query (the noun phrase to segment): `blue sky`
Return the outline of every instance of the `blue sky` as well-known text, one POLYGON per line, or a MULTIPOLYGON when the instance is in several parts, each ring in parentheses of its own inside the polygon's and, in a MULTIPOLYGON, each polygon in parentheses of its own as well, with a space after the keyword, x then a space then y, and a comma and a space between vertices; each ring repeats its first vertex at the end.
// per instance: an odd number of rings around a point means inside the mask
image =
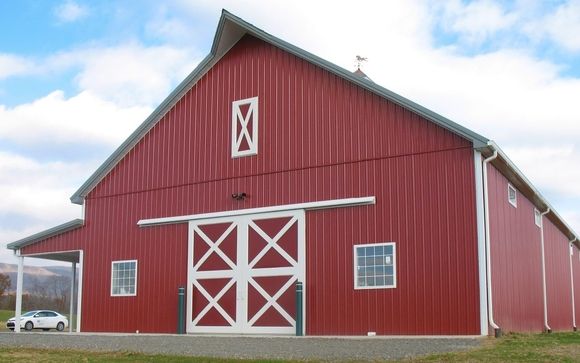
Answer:
MULTIPOLYGON (((0 1, 0 196, 0 243, 9 242, 80 216, 82 210, 67 199, 195 66, 208 53, 222 7, 279 37, 343 67, 353 70, 355 54, 369 57, 362 69, 376 82, 496 141, 575 229, 580 231, 580 111, 577 107, 580 83, 580 0, 562 1, 517 0, 441 1, 418 0, 341 2, 337 1, 182 1, 0 1)), ((14 262, 9 252, 0 249, 0 261, 14 262)))

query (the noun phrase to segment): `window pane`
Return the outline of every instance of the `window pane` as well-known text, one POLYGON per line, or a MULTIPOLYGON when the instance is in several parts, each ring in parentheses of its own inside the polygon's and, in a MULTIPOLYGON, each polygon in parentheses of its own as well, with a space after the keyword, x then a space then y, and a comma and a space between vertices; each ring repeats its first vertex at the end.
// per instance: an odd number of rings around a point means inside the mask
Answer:
POLYGON ((374 257, 366 257, 366 266, 370 266, 374 265, 374 257))
POLYGON ((393 246, 391 245, 387 245, 389 246, 385 246, 384 249, 386 255, 392 255, 393 253, 393 246))
POLYGON ((382 255, 383 253, 383 246, 376 246, 375 245, 374 250, 375 255, 382 255))
POLYGON ((364 266, 365 264, 365 257, 358 257, 358 266, 364 266))
POLYGON ((393 267, 391 264, 390 266, 386 266, 385 269, 385 274, 389 275, 393 275, 393 267))
POLYGON ((391 286, 395 283, 392 282, 394 281, 393 276, 386 276, 385 279, 385 285, 387 286, 391 286))
POLYGON ((376 279, 376 285, 379 286, 385 286, 385 280, 384 276, 377 276, 376 279))
POLYGON ((365 252, 366 256, 370 256, 374 255, 374 247, 365 247, 365 252))
POLYGON ((365 277, 359 277, 357 281, 357 283, 359 287, 363 287, 366 286, 366 281, 365 277))
POLYGON ((366 269, 366 273, 367 277, 370 276, 374 276, 374 267, 367 267, 366 269))
POLYGON ((360 247, 358 247, 356 248, 357 254, 358 257, 365 256, 365 249, 360 247))

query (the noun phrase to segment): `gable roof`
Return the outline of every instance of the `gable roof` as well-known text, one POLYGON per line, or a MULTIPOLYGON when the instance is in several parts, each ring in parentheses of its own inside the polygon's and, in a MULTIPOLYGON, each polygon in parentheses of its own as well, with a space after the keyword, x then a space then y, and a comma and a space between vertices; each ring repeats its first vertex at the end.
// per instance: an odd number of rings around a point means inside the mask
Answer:
POLYGON ((83 204, 84 199, 90 192, 140 140, 177 102, 215 63, 245 35, 249 34, 326 70, 363 88, 403 107, 446 129, 465 138, 473 143, 474 148, 485 147, 490 140, 450 120, 363 77, 357 75, 302 49, 271 35, 223 9, 210 52, 201 62, 153 112, 84 183, 73 195, 70 199, 74 204, 83 204))

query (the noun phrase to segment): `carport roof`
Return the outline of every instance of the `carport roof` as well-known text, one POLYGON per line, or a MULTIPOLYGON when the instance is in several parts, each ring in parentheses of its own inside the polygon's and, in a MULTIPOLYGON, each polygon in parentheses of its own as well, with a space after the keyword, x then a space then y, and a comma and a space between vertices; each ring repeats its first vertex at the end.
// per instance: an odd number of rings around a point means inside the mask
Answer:
POLYGON ((84 219, 75 219, 70 221, 35 234, 8 244, 6 248, 13 250, 17 250, 21 248, 35 243, 48 238, 59 235, 66 232, 71 231, 80 227, 84 225, 84 219))

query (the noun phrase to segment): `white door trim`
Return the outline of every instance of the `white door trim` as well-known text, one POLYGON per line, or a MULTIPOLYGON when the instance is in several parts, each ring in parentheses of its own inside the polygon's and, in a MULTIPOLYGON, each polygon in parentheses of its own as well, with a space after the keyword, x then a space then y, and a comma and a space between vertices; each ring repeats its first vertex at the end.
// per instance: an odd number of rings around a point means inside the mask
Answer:
POLYGON ((153 226, 157 225, 183 223, 196 220, 209 219, 225 217, 231 217, 252 214, 269 213, 294 210, 310 210, 357 206, 375 204, 375 196, 369 196, 371 197, 350 198, 319 201, 294 204, 290 204, 274 206, 227 211, 180 216, 164 217, 160 218, 144 219, 138 221, 137 225, 141 227, 153 226))

